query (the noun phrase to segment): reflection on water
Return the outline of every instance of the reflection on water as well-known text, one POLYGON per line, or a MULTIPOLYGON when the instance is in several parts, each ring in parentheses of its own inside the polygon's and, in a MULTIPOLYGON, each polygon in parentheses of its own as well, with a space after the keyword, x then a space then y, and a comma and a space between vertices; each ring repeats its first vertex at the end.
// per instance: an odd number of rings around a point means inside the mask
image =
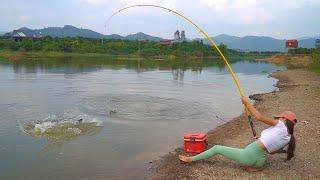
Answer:
MULTIPOLYGON (((24 60, 26 61, 13 61, 13 68, 15 73, 35 73, 39 72, 56 73, 62 73, 69 74, 91 72, 106 68, 115 70, 124 69, 133 69, 138 73, 150 70, 171 70, 176 73, 181 70, 181 71, 190 70, 196 72, 201 72, 203 68, 216 67, 220 70, 224 70, 225 64, 221 60, 217 59, 190 60, 178 60, 180 59, 172 60, 144 60, 140 61, 128 60, 120 59, 122 60, 113 59, 109 57, 107 58, 78 57, 76 58, 47 58, 37 59, 39 58, 24 60)), ((239 59, 230 59, 230 63, 241 61, 243 61, 239 59)), ((247 60, 247 62, 254 62, 251 60, 247 60)))
MULTIPOLYGON (((73 59, 66 58, 62 59, 29 59, 25 61, 16 61, 11 64, 0 64, 0 84, 1 88, 0 99, 0 160, 7 163, 0 163, 0 179, 106 179, 111 178, 126 179, 143 179, 149 162, 161 156, 176 147, 182 145, 182 135, 187 132, 205 132, 240 114, 243 109, 232 79, 224 65, 218 61, 213 60, 185 61, 180 60, 168 61, 135 61, 115 60, 103 58, 79 58, 73 59)), ((279 68, 267 63, 247 61, 234 61, 232 65, 244 90, 248 94, 268 92, 274 90, 275 80, 266 76, 265 72, 273 72, 279 68)))
POLYGON ((174 69, 176 70, 172 70, 173 78, 175 80, 183 81, 184 75, 184 70, 180 69, 174 69))

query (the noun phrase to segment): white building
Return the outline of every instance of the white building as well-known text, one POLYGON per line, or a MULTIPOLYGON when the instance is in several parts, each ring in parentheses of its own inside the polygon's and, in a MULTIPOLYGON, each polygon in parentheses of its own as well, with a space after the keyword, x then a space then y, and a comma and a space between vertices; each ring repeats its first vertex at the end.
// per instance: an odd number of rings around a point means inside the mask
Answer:
POLYGON ((185 35, 185 31, 183 29, 181 32, 181 41, 185 41, 186 39, 185 35))
POLYGON ((174 32, 174 41, 180 41, 180 34, 179 30, 176 30, 175 34, 174 32))

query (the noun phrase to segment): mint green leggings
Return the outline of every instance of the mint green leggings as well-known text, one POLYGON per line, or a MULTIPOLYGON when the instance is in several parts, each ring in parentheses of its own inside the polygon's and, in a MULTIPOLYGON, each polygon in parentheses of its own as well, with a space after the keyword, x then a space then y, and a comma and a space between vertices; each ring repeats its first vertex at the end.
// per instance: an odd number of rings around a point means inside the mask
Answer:
POLYGON ((265 163, 265 151, 261 148, 257 142, 253 142, 243 149, 233 148, 228 147, 224 146, 216 145, 204 152, 192 157, 192 161, 196 161, 204 159, 220 154, 241 164, 244 165, 252 167, 257 168, 263 167, 265 163))

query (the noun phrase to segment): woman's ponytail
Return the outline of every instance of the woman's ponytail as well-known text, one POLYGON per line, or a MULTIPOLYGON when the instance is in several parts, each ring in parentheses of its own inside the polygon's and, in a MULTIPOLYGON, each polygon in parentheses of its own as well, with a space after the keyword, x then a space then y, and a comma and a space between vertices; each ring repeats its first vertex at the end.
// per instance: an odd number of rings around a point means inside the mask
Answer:
POLYGON ((287 153, 287 160, 290 160, 293 156, 294 158, 294 153, 296 145, 295 142, 295 138, 293 132, 294 134, 294 127, 295 123, 289 120, 284 121, 286 122, 286 127, 287 125, 288 132, 291 136, 288 146, 287 153))

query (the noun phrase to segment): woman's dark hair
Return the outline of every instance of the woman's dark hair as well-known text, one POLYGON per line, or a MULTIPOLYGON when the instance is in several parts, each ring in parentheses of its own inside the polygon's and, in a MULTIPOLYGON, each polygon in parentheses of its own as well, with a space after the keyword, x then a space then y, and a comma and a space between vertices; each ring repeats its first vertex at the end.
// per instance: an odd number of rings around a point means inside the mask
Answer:
POLYGON ((294 130, 294 126, 297 121, 295 118, 294 122, 290 120, 285 120, 286 126, 287 126, 288 132, 291 136, 288 146, 287 153, 287 160, 290 160, 293 156, 294 158, 294 153, 296 145, 295 143, 294 130))

